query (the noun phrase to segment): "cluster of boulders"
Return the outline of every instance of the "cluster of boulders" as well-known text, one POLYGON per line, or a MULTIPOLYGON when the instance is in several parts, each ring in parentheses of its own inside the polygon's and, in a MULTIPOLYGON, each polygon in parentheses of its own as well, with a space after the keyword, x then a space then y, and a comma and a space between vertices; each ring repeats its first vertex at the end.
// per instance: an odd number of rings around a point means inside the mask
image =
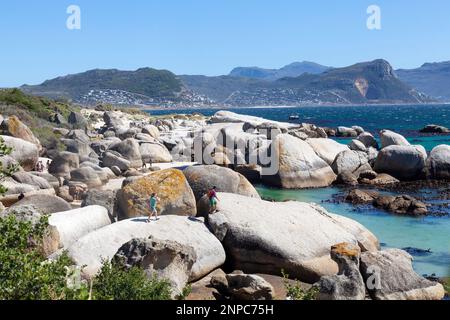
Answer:
POLYGON ((349 202, 353 204, 371 204, 377 207, 390 212, 401 215, 418 216, 422 216, 428 213, 427 205, 411 196, 407 195, 394 196, 392 195, 382 195, 375 191, 371 190, 366 190, 354 189, 347 194, 346 199, 349 202))
POLYGON ((55 189, 59 184, 58 180, 52 175, 41 172, 34 171, 38 162, 47 160, 40 157, 42 151, 42 147, 39 141, 28 127, 15 116, 4 118, 0 116, 0 129, 1 133, 0 138, 6 147, 10 148, 11 152, 0 156, 0 163, 3 170, 11 171, 10 174, 3 178, 1 184, 7 189, 1 200, 2 204, 8 207, 12 205, 16 202, 21 194, 34 195, 55 195, 55 189))
POLYGON ((237 171, 248 172, 253 181, 259 180, 267 184, 284 188, 305 188, 326 187, 333 183, 353 185, 362 184, 375 185, 392 184, 403 180, 436 179, 447 179, 450 171, 450 146, 444 145, 435 147, 429 156, 422 146, 412 145, 403 136, 389 130, 382 130, 378 141, 372 134, 357 126, 350 128, 340 127, 335 131, 336 136, 354 138, 347 146, 328 138, 329 129, 321 128, 308 124, 294 125, 265 120, 261 118, 239 115, 226 111, 220 111, 211 118, 211 125, 207 126, 196 138, 201 140, 204 152, 211 156, 215 164, 232 166, 237 171), (261 158, 264 154, 269 155, 270 163, 262 163, 261 158), (277 172, 268 172, 264 167, 278 167, 277 172), (252 170, 245 170, 251 165, 252 170))
MULTIPOLYGON (((429 157, 418 147, 409 145, 394 133, 383 132, 380 152, 376 140, 361 128, 353 128, 358 135, 349 147, 327 138, 327 130, 311 125, 296 126, 220 111, 206 123, 204 118, 174 117, 170 119, 146 119, 130 121, 116 112, 103 112, 93 130, 85 118, 75 113, 68 119, 73 128, 55 128, 67 150, 44 150, 19 119, 10 119, 2 126, 4 143, 13 148, 13 155, 0 157, 3 165, 16 164, 20 170, 2 183, 9 188, 8 194, 0 200, 7 208, 0 215, 14 214, 21 219, 35 223, 45 214, 49 214, 49 231, 42 247, 51 260, 65 250, 87 279, 98 273, 105 259, 113 260, 127 268, 139 266, 151 277, 155 275, 170 280, 173 298, 182 293, 188 283, 208 283, 221 298, 253 300, 276 298, 277 290, 266 275, 279 276, 283 272, 306 283, 318 283, 320 298, 335 299, 365 299, 367 289, 373 299, 442 299, 443 292, 438 284, 426 281, 414 273, 404 254, 379 251, 379 240, 362 225, 353 220, 330 213, 318 205, 292 201, 279 203, 262 200, 249 180, 287 188, 325 187, 340 179, 352 180, 353 175, 357 183, 388 183, 424 173, 445 179, 448 166, 445 146, 436 148, 429 157), (179 169, 149 170, 142 168, 144 163, 171 162, 174 150, 186 151, 198 142, 201 150, 209 152, 213 162, 179 169), (368 285, 372 264, 380 267, 382 280, 391 281, 372 292, 368 285), (161 200, 157 205, 161 220, 148 222, 148 199, 155 192, 161 200), (268 173, 269 165, 257 157, 258 163, 250 162, 255 153, 265 152, 270 148, 270 157, 279 165, 276 172, 268 173), (213 186, 218 187, 218 210, 212 213, 206 192, 213 186), (32 172, 43 151, 50 158, 48 172, 32 172), (376 170, 383 164, 413 160, 412 165, 385 165, 401 171, 376 170), (121 176, 120 185, 114 189, 101 189, 110 180, 121 176), (333 249, 337 243, 347 243, 351 249, 333 249), (218 268, 238 272, 217 274, 218 268), (81 196, 80 209, 71 204, 81 196), (21 127, 20 136, 12 127, 21 127), (239 151, 232 158, 229 151, 239 151), (391 147, 405 148, 400 151, 391 147)), ((395 201, 398 209, 411 199, 403 198, 395 201)))

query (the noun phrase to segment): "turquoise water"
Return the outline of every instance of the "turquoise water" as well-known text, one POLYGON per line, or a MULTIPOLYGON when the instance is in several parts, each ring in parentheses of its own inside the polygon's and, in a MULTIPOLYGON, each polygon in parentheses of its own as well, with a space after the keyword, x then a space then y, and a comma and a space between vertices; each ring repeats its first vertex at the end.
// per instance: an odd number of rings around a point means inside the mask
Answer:
POLYGON ((320 204, 330 212, 342 215, 355 220, 361 223, 375 234, 382 244, 383 248, 402 248, 411 247, 423 249, 431 249, 432 253, 421 256, 414 256, 414 269, 420 274, 435 274, 440 277, 450 277, 450 219, 448 216, 440 217, 431 216, 422 218, 415 218, 393 215, 369 206, 365 207, 356 207, 350 204, 344 203, 333 203, 333 195, 339 194, 342 190, 333 187, 321 189, 295 190, 288 190, 274 189, 262 186, 257 186, 257 190, 263 198, 268 198, 277 201, 295 200, 305 202, 312 202, 320 204))
MULTIPOLYGON (((372 207, 358 207, 345 203, 338 203, 331 201, 334 195, 342 191, 338 188, 329 188, 309 190, 280 190, 259 186, 258 190, 263 197, 270 198, 277 201, 292 200, 319 203, 331 212, 351 218, 361 223, 374 233, 385 247, 403 248, 412 247, 426 250, 431 249, 432 253, 414 257, 414 268, 420 274, 435 274, 441 277, 450 277, 450 208, 443 209, 448 215, 441 217, 432 216, 421 218, 413 218, 393 215, 376 209, 372 207)), ((450 144, 450 135, 435 136, 420 134, 419 130, 429 124, 435 124, 450 127, 450 105, 413 105, 409 106, 363 106, 341 107, 310 107, 288 108, 249 108, 229 109, 234 112, 248 115, 257 116, 276 121, 287 121, 291 114, 300 114, 300 122, 312 123, 320 126, 331 127, 359 125, 375 135, 382 129, 389 129, 402 134, 413 144, 421 144, 429 151, 438 144, 450 144)), ((191 110, 167 110, 151 111, 150 114, 159 115, 177 113, 192 114, 191 110)), ((199 112, 207 116, 213 115, 218 110, 210 109, 196 109, 195 112, 199 112)), ((348 143, 350 139, 337 139, 343 143, 348 143)), ((434 192, 429 190, 418 190, 418 195, 422 192, 434 192)))
MULTIPOLYGON (((272 120, 287 122, 291 114, 298 114, 300 118, 299 122, 311 123, 318 126, 335 128, 339 126, 349 126, 358 125, 375 135, 382 129, 389 129, 400 133, 406 137, 414 144, 421 144, 429 151, 435 146, 441 144, 450 144, 450 135, 440 136, 432 136, 418 133, 418 131, 429 124, 435 124, 450 127, 450 105, 410 105, 408 106, 358 106, 336 107, 309 107, 283 108, 234 108, 229 110, 237 113, 261 117, 272 120)), ((160 115, 178 113, 183 113, 188 114, 193 112, 191 108, 184 110, 162 110, 148 111, 154 115, 160 115)), ((195 111, 210 117, 218 110, 210 109, 196 109, 195 111)))

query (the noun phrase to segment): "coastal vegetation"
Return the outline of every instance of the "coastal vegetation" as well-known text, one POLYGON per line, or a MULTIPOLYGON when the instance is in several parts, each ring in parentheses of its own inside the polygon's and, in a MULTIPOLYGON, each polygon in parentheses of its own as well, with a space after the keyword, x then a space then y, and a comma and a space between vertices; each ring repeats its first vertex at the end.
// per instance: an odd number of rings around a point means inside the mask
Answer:
MULTIPOLYGON (((4 117, 15 116, 28 126, 40 141, 43 146, 50 149, 55 148, 62 151, 63 147, 60 141, 61 137, 54 133, 52 129, 55 125, 55 115, 60 115, 62 119, 67 119, 72 112, 78 112, 79 108, 65 101, 59 100, 53 100, 48 98, 33 96, 29 95, 18 89, 2 89, 0 92, 0 112, 4 117)), ((67 124, 59 122, 58 126, 66 127, 67 124)))
POLYGON ((54 79, 46 81, 40 85, 36 86, 23 86, 22 89, 29 93, 40 95, 48 95, 52 97, 64 97, 76 100, 89 93, 90 89, 103 90, 117 90, 124 91, 144 96, 150 99, 167 98, 175 98, 177 93, 181 91, 182 86, 180 81, 174 74, 169 71, 149 68, 142 68, 135 71, 121 71, 113 69, 107 70, 102 70, 98 69, 54 79))
POLYGON ((306 289, 303 288, 301 283, 297 280, 293 280, 296 282, 293 285, 291 281, 289 281, 289 275, 282 271, 282 275, 284 279, 284 283, 287 294, 286 295, 288 299, 296 301, 307 300, 316 300, 317 297, 319 292, 317 288, 313 287, 306 289))
POLYGON ((34 223, 30 221, 21 221, 13 215, 0 218, 0 259, 1 263, 0 274, 0 300, 7 300, 156 300, 171 300, 170 284, 165 280, 154 277, 149 279, 142 269, 135 267, 127 270, 118 265, 105 261, 98 275, 90 282, 77 277, 77 269, 73 267, 73 263, 65 252, 56 259, 48 260, 42 252, 43 238, 48 235, 48 217, 44 216, 34 223))

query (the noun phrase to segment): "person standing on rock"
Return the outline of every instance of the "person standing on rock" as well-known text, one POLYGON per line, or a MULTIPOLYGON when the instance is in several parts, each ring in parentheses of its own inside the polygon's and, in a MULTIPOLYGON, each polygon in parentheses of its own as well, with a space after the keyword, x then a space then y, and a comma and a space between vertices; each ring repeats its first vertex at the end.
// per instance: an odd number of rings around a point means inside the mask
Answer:
POLYGON ((157 195, 156 193, 153 193, 150 198, 149 202, 150 208, 150 213, 147 222, 150 222, 154 214, 155 216, 155 220, 159 220, 158 218, 157 205, 160 200, 157 195))
POLYGON ((215 185, 213 188, 209 190, 207 195, 209 200, 210 208, 209 213, 211 214, 216 212, 217 210, 217 203, 219 200, 217 196, 217 188, 215 185))

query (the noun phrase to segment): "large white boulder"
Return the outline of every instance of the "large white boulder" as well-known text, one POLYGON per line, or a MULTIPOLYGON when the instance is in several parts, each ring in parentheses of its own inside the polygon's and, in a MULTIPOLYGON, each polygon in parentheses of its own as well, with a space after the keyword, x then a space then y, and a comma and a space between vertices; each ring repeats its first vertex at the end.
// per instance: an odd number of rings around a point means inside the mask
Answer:
POLYGON ((188 182, 194 193, 196 200, 199 201, 212 187, 216 186, 220 192, 234 193, 252 197, 260 198, 259 194, 249 181, 242 175, 230 169, 214 165, 209 165, 207 166, 194 166, 186 168, 183 172, 188 182))
POLYGON ((359 151, 347 150, 338 154, 331 166, 334 172, 338 175, 344 173, 351 173, 355 175, 355 176, 359 176, 359 173, 366 170, 372 170, 372 169, 368 162, 368 158, 367 153, 359 151))
POLYGON ((367 288, 372 299, 377 300, 443 300, 445 293, 443 286, 439 283, 430 281, 420 276, 413 270, 412 263, 413 257, 406 252, 398 249, 390 249, 377 252, 366 252, 361 255, 361 264, 360 269, 363 277, 366 283, 377 284, 367 288))
POLYGON ((0 136, 0 138, 4 140, 5 145, 12 148, 12 152, 9 156, 18 162, 25 171, 33 171, 39 159, 39 146, 33 143, 17 138, 9 136, 0 136))
POLYGON ((380 132, 381 148, 384 148, 392 145, 409 146, 410 144, 406 139, 406 138, 399 134, 389 130, 383 130, 380 132))
POLYGON ((210 119, 211 123, 250 123, 253 127, 257 127, 263 124, 271 124, 275 126, 283 128, 287 128, 294 127, 294 125, 288 123, 284 123, 275 121, 272 121, 259 117, 244 115, 239 114, 228 111, 219 111, 210 119))
POLYGON ((119 143, 111 145, 109 150, 115 151, 119 153, 123 158, 129 161, 132 168, 141 168, 143 164, 138 141, 132 138, 128 138, 119 143))
POLYGON ((318 280, 321 276, 335 274, 338 270, 337 265, 330 257, 330 247, 337 243, 346 242, 361 246, 361 250, 378 250, 378 242, 375 236, 357 222, 330 214, 321 207, 307 203, 293 202, 274 203, 254 198, 250 198, 235 194, 219 193, 218 211, 208 217, 208 224, 211 230, 222 243, 227 253, 227 261, 232 268, 249 273, 265 273, 279 275, 283 270, 291 276, 303 281, 312 283, 318 280))
POLYGON ((386 173, 391 175, 398 179, 403 180, 417 179, 422 177, 427 158, 427 154, 425 150, 422 146, 392 145, 382 149, 379 153, 375 161, 374 170, 379 173, 386 173))
POLYGON ((150 142, 145 142, 140 144, 139 148, 142 158, 145 163, 164 163, 172 161, 172 156, 166 147, 162 144, 150 142))
POLYGON ((112 223, 107 209, 100 206, 95 205, 78 209, 55 213, 49 217, 49 225, 55 227, 59 235, 59 248, 66 249, 76 241, 85 235, 112 223))
POLYGON ((101 268, 103 259, 112 259, 121 247, 132 239, 153 237, 162 240, 170 240, 193 248, 197 258, 192 268, 190 279, 192 281, 199 279, 222 265, 225 261, 225 251, 218 239, 211 233, 202 221, 197 219, 179 216, 162 216, 157 222, 146 223, 147 217, 135 218, 118 222, 92 232, 83 237, 73 244, 68 250, 69 255, 78 266, 85 266, 83 272, 85 276, 92 277, 96 275, 101 268))
POLYGON ((321 138, 313 138, 311 139, 307 139, 306 141, 313 149, 318 156, 324 160, 330 165, 333 163, 337 155, 343 151, 350 150, 347 146, 339 143, 331 139, 321 138))
POLYGON ((431 178, 438 179, 450 179, 450 145, 439 145, 432 150, 429 157, 427 161, 427 166, 428 172, 431 178))
POLYGON ((276 173, 271 175, 263 175, 262 177, 264 182, 279 187, 290 189, 303 188, 326 187, 333 183, 336 177, 333 171, 326 161, 319 157, 308 143, 300 139, 294 137, 288 134, 279 134, 273 141, 272 152, 271 156, 272 162, 272 167, 276 173))

